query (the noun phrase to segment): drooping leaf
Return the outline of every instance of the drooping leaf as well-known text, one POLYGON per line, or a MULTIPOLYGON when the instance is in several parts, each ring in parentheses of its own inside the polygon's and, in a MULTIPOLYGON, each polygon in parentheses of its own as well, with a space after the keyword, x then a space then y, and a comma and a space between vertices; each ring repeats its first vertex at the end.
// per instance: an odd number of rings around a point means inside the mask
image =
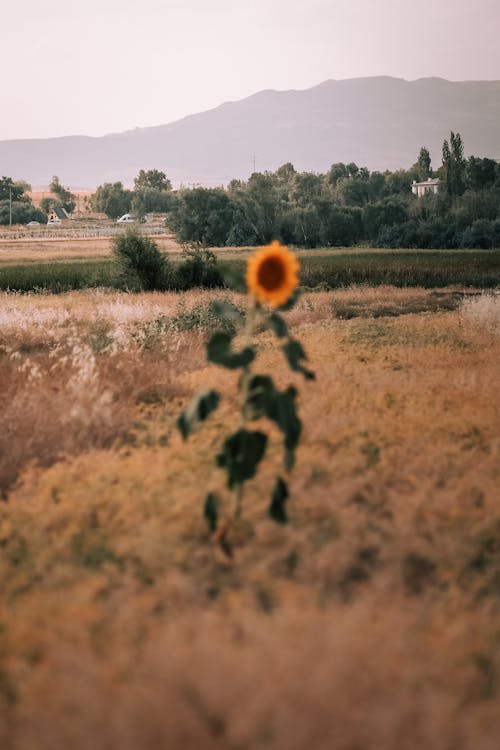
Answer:
POLYGON ((275 422, 284 435, 285 457, 285 467, 288 472, 293 468, 295 457, 295 449, 299 443, 302 427, 301 421, 297 414, 295 402, 297 391, 293 386, 289 386, 284 392, 277 391, 270 405, 270 409, 267 416, 275 422))
POLYGON ((210 362, 231 369, 236 369, 242 367, 246 367, 252 362, 255 357, 255 353, 252 347, 247 347, 239 352, 234 352, 231 348, 231 342, 234 336, 225 332, 217 331, 207 343, 207 357, 210 362))
POLYGON ((226 439, 222 450, 217 457, 217 465, 226 470, 228 487, 231 489, 254 476, 258 465, 265 453, 267 442, 267 435, 258 431, 248 431, 244 427, 226 439))
POLYGON ((177 426, 181 433, 184 440, 190 435, 199 423, 205 420, 218 406, 220 399, 218 392, 214 390, 202 390, 194 397, 184 412, 179 417, 177 421, 177 426))
POLYGON ((275 334, 279 338, 285 338, 288 334, 288 328, 286 323, 284 319, 278 313, 274 312, 267 317, 266 322, 268 326, 275 334))
POLYGON ((283 524, 287 523, 288 519, 285 506, 286 501, 289 495, 287 485, 281 477, 278 477, 275 484, 272 494, 271 502, 269 508, 269 515, 275 522, 283 524))
POLYGON ((209 492, 206 497, 204 508, 204 517, 206 521, 211 532, 213 532, 217 529, 218 519, 218 511, 219 499, 216 493, 209 492))
POLYGON ((289 386, 283 393, 276 388, 270 376, 251 373, 241 376, 247 379, 247 398, 245 404, 245 415, 247 419, 256 419, 265 416, 276 424, 284 436, 285 457, 284 461, 286 470, 290 471, 294 464, 294 452, 300 438, 302 425, 297 413, 295 401, 297 394, 295 387, 289 386))
POLYGON ((299 372, 304 375, 305 379, 310 380, 315 380, 315 374, 302 365, 302 361, 307 361, 307 357, 301 343, 298 340, 290 338, 282 347, 284 353, 287 359, 289 365, 292 370, 299 372))

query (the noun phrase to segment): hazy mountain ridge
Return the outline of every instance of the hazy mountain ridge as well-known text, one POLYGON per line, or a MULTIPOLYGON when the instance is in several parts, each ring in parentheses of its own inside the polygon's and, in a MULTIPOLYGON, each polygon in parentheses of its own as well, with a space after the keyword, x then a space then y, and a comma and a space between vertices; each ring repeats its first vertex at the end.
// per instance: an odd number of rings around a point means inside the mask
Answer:
POLYGON ((500 81, 475 81, 451 82, 438 78, 419 79, 411 82, 389 76, 326 81, 309 89, 284 91, 264 90, 238 101, 224 103, 215 108, 171 123, 97 137, 78 136, 0 141, 0 173, 29 181, 34 185, 47 184, 56 173, 64 184, 92 187, 109 180, 130 184, 140 168, 160 168, 176 183, 224 184, 234 177, 246 178, 252 172, 254 155, 257 171, 272 169, 290 160, 297 169, 325 172, 334 161, 351 162, 379 170, 409 167, 416 159, 421 145, 429 147, 435 168, 440 164, 441 144, 451 130, 461 132, 466 153, 500 159, 500 81))

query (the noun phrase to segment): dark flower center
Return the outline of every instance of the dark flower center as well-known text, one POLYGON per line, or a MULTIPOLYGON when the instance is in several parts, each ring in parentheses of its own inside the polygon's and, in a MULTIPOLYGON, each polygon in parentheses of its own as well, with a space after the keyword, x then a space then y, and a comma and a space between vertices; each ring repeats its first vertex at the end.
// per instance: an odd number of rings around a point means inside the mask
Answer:
POLYGON ((257 278, 260 286, 269 291, 273 291, 281 287, 285 279, 285 268, 283 262, 280 258, 270 257, 262 262, 258 270, 257 278))

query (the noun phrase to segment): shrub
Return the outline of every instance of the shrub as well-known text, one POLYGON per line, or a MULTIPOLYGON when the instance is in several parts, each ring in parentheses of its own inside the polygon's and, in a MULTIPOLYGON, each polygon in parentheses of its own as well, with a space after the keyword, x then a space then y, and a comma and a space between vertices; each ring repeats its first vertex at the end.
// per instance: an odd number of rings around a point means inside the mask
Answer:
POLYGON ((194 287, 211 288, 221 287, 225 284, 217 266, 217 259, 214 253, 209 250, 203 250, 196 249, 192 250, 185 250, 183 253, 184 260, 177 269, 176 276, 175 287, 183 291, 194 287))
POLYGON ((129 229, 125 233, 114 238, 113 243, 113 253, 120 267, 122 279, 125 285, 132 290, 141 290, 148 291, 168 289, 174 287, 174 274, 170 262, 166 256, 161 253, 156 243, 151 239, 142 235, 137 229, 129 229))

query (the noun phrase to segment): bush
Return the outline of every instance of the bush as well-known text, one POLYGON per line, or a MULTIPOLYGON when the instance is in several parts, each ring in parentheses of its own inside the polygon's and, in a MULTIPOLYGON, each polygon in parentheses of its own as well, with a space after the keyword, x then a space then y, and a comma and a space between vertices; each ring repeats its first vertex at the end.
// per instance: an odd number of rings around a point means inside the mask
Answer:
POLYGON ((125 285, 132 290, 142 290, 147 291, 171 289, 175 286, 174 273, 168 258, 160 252, 157 244, 151 239, 142 235, 137 229, 129 229, 125 233, 114 238, 113 243, 113 253, 120 267, 122 279, 125 285))
POLYGON ((494 247, 498 245, 500 238, 499 234, 500 221, 489 221, 486 219, 479 219, 475 221, 462 232, 460 245, 464 248, 474 248, 485 249, 494 247))
POLYGON ((175 282, 176 288, 183 291, 194 287, 211 288, 221 287, 225 284, 217 266, 217 259, 214 253, 209 250, 197 250, 185 250, 183 254, 184 260, 177 269, 175 282))

